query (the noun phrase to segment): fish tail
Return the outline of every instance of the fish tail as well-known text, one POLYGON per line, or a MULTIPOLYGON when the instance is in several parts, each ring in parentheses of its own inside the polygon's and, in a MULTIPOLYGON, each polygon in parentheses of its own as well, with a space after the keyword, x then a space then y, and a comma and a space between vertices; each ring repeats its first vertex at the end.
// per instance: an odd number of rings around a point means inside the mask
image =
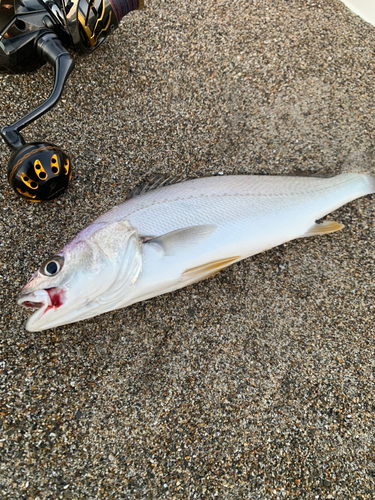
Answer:
POLYGON ((366 177, 368 182, 369 188, 370 189, 369 194, 375 193, 375 175, 371 174, 367 174, 366 177))
POLYGON ((353 185, 353 199, 375 193, 375 175, 368 173, 369 174, 363 173, 352 173, 354 174, 349 174, 352 178, 353 182, 352 187, 353 185))

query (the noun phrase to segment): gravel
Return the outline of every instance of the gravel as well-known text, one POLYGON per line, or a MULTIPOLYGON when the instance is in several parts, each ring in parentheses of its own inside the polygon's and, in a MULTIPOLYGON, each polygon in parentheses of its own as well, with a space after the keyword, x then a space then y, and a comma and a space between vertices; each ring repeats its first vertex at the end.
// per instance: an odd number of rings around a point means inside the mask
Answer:
MULTIPOLYGON (((276 174, 359 171, 374 171, 375 130, 375 28, 354 15, 338 0, 177 1, 147 0, 145 10, 128 15, 114 34, 92 56, 78 57, 59 105, 24 131, 26 140, 45 140, 60 145, 73 156, 74 174, 67 195, 49 204, 35 205, 16 198, 6 180, 7 146, 1 146, 0 227, 1 232, 0 405, 0 499, 292 499, 373 499, 375 494, 375 425, 374 288, 374 196, 363 198, 337 210, 332 217, 346 226, 337 234, 295 241, 236 264, 212 278, 188 288, 82 322, 39 333, 28 333, 23 326, 29 313, 16 306, 17 293, 36 268, 94 218, 122 201, 133 186, 157 172, 187 176, 247 173, 276 174)), ((31 75, 1 76, 0 125, 12 123, 48 96, 52 86, 53 71, 48 66, 31 75)))

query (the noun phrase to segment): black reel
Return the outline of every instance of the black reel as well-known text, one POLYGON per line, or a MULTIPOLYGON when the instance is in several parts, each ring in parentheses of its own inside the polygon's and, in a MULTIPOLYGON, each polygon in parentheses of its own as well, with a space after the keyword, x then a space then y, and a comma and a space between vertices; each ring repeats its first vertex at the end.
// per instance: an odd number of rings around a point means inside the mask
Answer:
POLYGON ((71 178, 72 174, 70 160, 67 154, 58 147, 52 144, 35 142, 27 144, 13 153, 8 164, 8 178, 9 182, 17 194, 26 199, 33 202, 48 201, 60 196, 66 189, 71 178))
POLYGON ((123 17, 130 12, 143 7, 143 0, 0 0, 0 73, 26 73, 37 69, 46 63, 52 64, 55 71, 54 84, 52 92, 46 101, 18 121, 1 129, 1 135, 7 144, 14 152, 9 161, 8 168, 8 179, 15 192, 23 198, 36 202, 51 200, 61 195, 66 189, 72 174, 71 160, 59 147, 45 142, 25 143, 20 131, 52 108, 60 98, 66 81, 74 67, 74 61, 67 49, 84 52, 90 52, 99 46, 109 34, 115 30, 123 17))

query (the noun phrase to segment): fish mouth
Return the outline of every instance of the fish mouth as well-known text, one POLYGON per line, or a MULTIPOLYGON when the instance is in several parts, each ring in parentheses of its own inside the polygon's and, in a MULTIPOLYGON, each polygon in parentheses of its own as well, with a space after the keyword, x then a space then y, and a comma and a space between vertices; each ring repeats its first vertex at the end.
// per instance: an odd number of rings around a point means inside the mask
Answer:
POLYGON ((27 308, 36 309, 36 310, 28 320, 26 326, 29 331, 37 331, 41 329, 35 325, 48 311, 57 309, 63 305, 64 297, 63 290, 56 288, 50 288, 35 291, 30 293, 21 293, 17 301, 19 305, 27 308))

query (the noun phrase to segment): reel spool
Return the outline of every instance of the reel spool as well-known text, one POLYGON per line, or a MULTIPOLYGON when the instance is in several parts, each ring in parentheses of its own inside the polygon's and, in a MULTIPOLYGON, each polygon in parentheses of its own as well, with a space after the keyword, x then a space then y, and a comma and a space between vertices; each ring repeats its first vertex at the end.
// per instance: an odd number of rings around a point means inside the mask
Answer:
POLYGON ((68 155, 57 146, 44 142, 25 143, 20 131, 52 108, 60 98, 66 81, 74 67, 74 61, 67 49, 82 52, 90 52, 96 49, 118 26, 122 18, 130 12, 143 7, 143 0, 0 0, 0 73, 25 73, 36 70, 46 63, 53 65, 55 74, 53 90, 47 100, 18 121, 1 129, 1 136, 13 152, 8 164, 8 179, 15 192, 25 199, 36 202, 51 200, 61 195, 66 189, 72 174, 72 165, 68 155))

